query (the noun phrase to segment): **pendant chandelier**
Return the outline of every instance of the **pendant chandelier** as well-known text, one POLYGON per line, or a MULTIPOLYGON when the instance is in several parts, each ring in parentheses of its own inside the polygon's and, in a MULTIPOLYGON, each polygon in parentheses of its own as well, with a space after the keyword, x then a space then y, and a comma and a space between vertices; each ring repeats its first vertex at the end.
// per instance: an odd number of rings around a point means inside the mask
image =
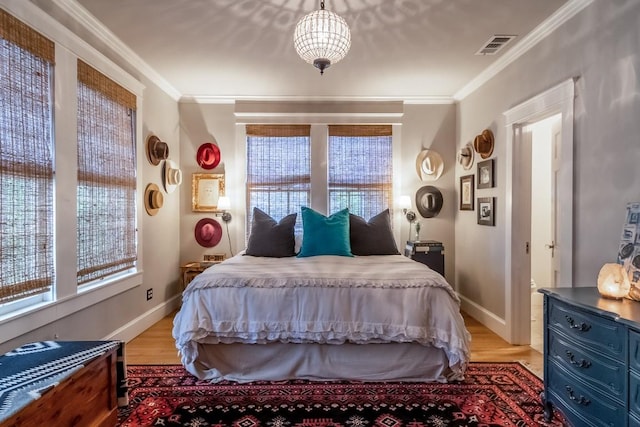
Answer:
POLYGON ((344 19, 335 13, 324 9, 324 1, 320 1, 321 8, 304 16, 297 22, 294 34, 294 46, 299 56, 307 62, 314 65, 323 74, 325 69, 343 59, 350 48, 351 40, 349 27, 344 19))

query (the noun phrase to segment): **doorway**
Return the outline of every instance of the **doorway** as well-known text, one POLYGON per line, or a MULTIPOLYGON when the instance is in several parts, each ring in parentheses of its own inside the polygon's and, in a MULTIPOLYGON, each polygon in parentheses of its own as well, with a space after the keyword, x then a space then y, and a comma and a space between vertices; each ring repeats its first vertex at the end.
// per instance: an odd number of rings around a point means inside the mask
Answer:
POLYGON ((557 114, 528 125, 524 128, 524 132, 531 134, 531 147, 530 151, 531 171, 531 220, 530 249, 531 293, 531 323, 530 346, 539 352, 543 353, 543 295, 537 291, 543 287, 555 287, 555 279, 557 272, 554 267, 555 247, 555 219, 556 193, 555 183, 556 177, 554 154, 561 143, 561 115, 557 114))
POLYGON ((546 243, 553 252, 552 272, 553 276, 550 282, 556 287, 572 287, 573 233, 573 148, 574 80, 570 79, 505 112, 506 137, 505 246, 505 323, 507 340, 512 344, 531 345, 531 274, 532 208, 532 181, 536 186, 538 177, 532 175, 532 168, 539 160, 532 155, 532 136, 529 125, 559 114, 557 144, 552 144, 552 173, 555 189, 549 199, 555 201, 551 209, 555 240, 546 243))

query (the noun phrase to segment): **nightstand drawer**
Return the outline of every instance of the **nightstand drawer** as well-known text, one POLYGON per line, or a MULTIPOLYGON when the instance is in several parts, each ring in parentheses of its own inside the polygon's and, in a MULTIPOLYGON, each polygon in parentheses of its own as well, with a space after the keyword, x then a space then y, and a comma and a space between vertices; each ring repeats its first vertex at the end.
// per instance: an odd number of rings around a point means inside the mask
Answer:
POLYGON ((571 340, 565 339, 562 335, 551 332, 548 338, 548 349, 549 359, 556 362, 567 370, 613 398, 624 401, 626 394, 626 381, 627 371, 625 366, 622 362, 618 362, 582 347, 571 340))
POLYGON ((616 427, 625 426, 627 421, 627 412, 625 406, 612 400, 576 379, 554 362, 551 362, 549 368, 549 377, 545 381, 549 388, 549 397, 553 404, 557 405, 574 426, 605 426, 616 427))
POLYGON ((548 327, 561 332, 567 336, 575 339, 595 351, 609 356, 621 361, 626 360, 627 345, 627 332, 624 326, 617 322, 587 313, 575 308, 551 299, 548 311, 548 327))

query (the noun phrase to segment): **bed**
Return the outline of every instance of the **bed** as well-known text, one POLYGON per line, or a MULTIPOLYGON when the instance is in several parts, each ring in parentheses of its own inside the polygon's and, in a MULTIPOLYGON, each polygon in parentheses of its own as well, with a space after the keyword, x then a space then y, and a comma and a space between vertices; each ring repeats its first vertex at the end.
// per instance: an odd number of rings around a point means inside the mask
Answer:
POLYGON ((284 257, 280 258, 258 257, 242 253, 209 268, 195 278, 184 291, 182 305, 174 320, 173 333, 183 364, 189 372, 201 379, 213 381, 231 380, 240 382, 295 379, 381 381, 431 381, 444 382, 463 379, 469 356, 470 337, 460 313, 458 297, 442 276, 426 266, 401 255, 284 257))

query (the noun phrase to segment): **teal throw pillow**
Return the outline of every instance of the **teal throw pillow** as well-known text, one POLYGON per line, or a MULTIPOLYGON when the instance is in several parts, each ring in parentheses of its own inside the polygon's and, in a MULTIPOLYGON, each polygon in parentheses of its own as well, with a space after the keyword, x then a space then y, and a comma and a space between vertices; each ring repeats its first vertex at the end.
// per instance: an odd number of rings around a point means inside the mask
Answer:
POLYGON ((304 206, 301 208, 303 225, 303 237, 301 249, 297 256, 300 257, 306 257, 322 255, 352 256, 350 244, 349 221, 349 213, 348 209, 344 209, 327 217, 316 211, 310 208, 304 206))

